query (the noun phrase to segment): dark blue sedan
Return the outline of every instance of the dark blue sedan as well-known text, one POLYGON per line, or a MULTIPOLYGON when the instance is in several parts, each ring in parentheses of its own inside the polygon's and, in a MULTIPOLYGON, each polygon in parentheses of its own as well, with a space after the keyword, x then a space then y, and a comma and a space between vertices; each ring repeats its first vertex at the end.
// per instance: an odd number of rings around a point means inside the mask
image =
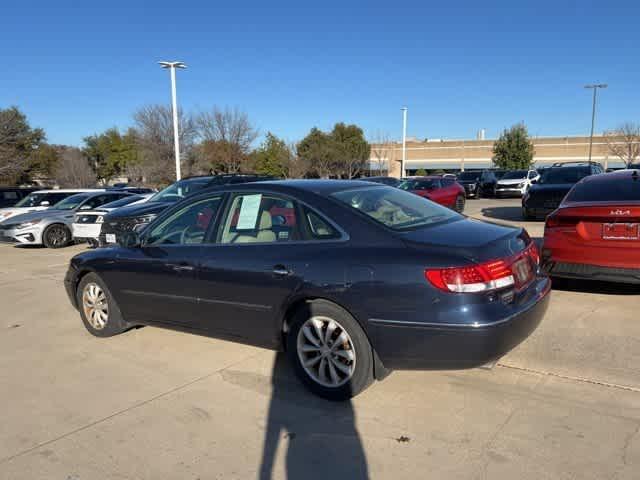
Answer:
POLYGON ((550 281, 539 270, 537 249, 525 230, 470 219, 423 198, 392 187, 359 181, 293 180, 229 186, 208 190, 182 201, 158 217, 140 233, 131 232, 118 239, 118 246, 83 252, 72 259, 64 282, 72 304, 79 309, 84 324, 91 334, 105 338, 137 325, 153 325, 192 332, 286 351, 302 381, 319 395, 335 400, 352 397, 394 369, 454 369, 476 367, 497 359, 528 337, 542 319, 548 304, 550 281))

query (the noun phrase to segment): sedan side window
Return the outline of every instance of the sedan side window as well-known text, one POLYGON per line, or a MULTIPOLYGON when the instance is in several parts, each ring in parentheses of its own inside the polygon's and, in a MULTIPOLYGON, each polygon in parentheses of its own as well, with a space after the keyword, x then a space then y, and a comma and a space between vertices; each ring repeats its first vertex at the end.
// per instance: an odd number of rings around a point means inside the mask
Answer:
POLYGON ((154 228, 147 237, 145 243, 147 245, 175 245, 200 244, 204 242, 207 231, 214 221, 221 202, 221 197, 214 197, 205 200, 201 200, 186 206, 172 215, 154 228))
POLYGON ((236 195, 233 199, 231 206, 224 221, 220 240, 222 244, 235 243, 266 243, 285 242, 299 239, 299 224, 294 203, 290 200, 267 194, 250 192, 236 195))
POLYGON ((340 233, 318 214, 306 207, 303 207, 304 214, 309 234, 305 236, 305 240, 327 240, 340 238, 340 233))

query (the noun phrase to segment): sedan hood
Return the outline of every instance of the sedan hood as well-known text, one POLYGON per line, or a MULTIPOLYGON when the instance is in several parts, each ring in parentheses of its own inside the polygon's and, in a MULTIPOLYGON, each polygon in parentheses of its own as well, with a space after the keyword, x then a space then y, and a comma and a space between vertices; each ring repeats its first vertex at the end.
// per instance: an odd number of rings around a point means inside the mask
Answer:
POLYGON ((526 181, 525 177, 520 179, 514 179, 500 180, 498 181, 498 185, 517 185, 526 181))
POLYGON ((21 223, 29 221, 48 218, 59 217, 73 216, 75 212, 72 210, 58 210, 48 209, 46 210, 36 211, 22 214, 11 217, 9 217, 11 223, 21 223))
POLYGON ((127 217, 136 217, 151 214, 157 214, 174 204, 171 202, 145 202, 140 204, 131 205, 115 209, 109 213, 109 217, 112 219, 127 217))
POLYGON ((463 257, 471 261, 478 262, 509 256, 522 250, 529 242, 529 237, 524 229, 477 220, 466 218, 431 226, 400 234, 407 246, 418 250, 427 249, 431 252, 435 250, 441 251, 444 257, 463 257))

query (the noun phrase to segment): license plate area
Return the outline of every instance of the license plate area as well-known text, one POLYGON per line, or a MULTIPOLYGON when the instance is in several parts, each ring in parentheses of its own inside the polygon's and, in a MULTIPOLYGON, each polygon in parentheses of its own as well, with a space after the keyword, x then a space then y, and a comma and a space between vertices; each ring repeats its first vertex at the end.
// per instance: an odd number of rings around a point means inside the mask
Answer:
POLYGON ((105 237, 105 241, 108 243, 115 244, 117 240, 115 234, 106 234, 105 237))
POLYGON ((530 281, 533 276, 533 270, 529 258, 524 257, 513 263, 512 270, 515 278, 516 287, 521 287, 525 285, 530 281))
POLYGON ((602 239, 607 240, 636 240, 640 238, 640 224, 636 223, 604 223, 602 229, 602 239))

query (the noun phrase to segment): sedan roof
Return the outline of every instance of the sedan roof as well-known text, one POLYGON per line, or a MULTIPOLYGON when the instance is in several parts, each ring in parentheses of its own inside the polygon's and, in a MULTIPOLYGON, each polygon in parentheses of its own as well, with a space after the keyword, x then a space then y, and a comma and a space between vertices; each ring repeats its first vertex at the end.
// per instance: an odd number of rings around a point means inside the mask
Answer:
POLYGON ((265 181, 254 183, 250 183, 230 185, 225 185, 225 190, 232 190, 236 188, 260 189, 266 186, 273 187, 278 190, 285 191, 289 191, 293 190, 310 192, 326 196, 336 192, 360 188, 374 187, 383 188, 387 186, 379 183, 357 180, 339 180, 317 179, 295 179, 293 180, 265 181))

